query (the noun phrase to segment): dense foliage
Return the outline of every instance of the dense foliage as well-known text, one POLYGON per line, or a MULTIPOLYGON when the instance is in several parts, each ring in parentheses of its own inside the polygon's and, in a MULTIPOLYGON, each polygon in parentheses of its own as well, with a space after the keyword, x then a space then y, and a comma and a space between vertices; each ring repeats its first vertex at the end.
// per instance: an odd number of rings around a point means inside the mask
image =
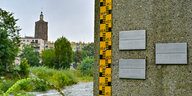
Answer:
POLYGON ((80 63, 82 61, 83 57, 81 51, 77 50, 78 51, 73 52, 73 68, 75 68, 76 70, 78 63, 80 63))
POLYGON ((55 46, 55 50, 56 62, 55 68, 59 69, 60 68, 70 68, 70 67, 72 60, 72 50, 70 42, 64 37, 60 37, 62 38, 57 39, 54 46, 55 46))
MULTIPOLYGON (((57 90, 62 96, 64 96, 64 95, 61 90, 61 89, 57 87, 51 83, 48 82, 42 79, 36 78, 26 78, 28 79, 23 79, 18 81, 11 87, 6 91, 4 95, 6 96, 7 94, 7 96, 12 93, 16 92, 20 92, 18 91, 21 90, 23 86, 22 87, 23 83, 25 85, 28 83, 42 83, 57 90)), ((31 95, 27 93, 28 94, 22 93, 24 94, 24 96, 28 95, 32 96, 31 95)), ((14 95, 17 96, 23 96, 21 94, 17 94, 19 95, 14 95)))
POLYGON ((29 76, 30 71, 29 67, 30 67, 26 58, 22 59, 22 60, 20 64, 20 73, 22 78, 28 78, 29 76))
POLYGON ((88 75, 93 76, 93 65, 94 65, 93 61, 93 57, 87 57, 79 64, 78 68, 80 71, 86 75, 88 75))
MULTIPOLYGON (((31 70, 32 73, 38 77, 38 78, 43 79, 51 83, 60 88, 64 88, 62 87, 69 85, 76 84, 77 82, 76 78, 73 73, 68 70, 64 70, 62 69, 58 70, 45 67, 32 67, 31 70)), ((45 87, 44 85, 43 87, 45 87)))
POLYGON ((94 43, 90 43, 92 44, 89 44, 83 48, 83 51, 85 51, 87 56, 94 56, 94 43))
POLYGON ((54 68, 56 60, 55 54, 55 50, 53 49, 46 49, 48 50, 43 50, 41 56, 42 60, 42 64, 51 68, 54 68))
POLYGON ((20 39, 19 34, 20 29, 17 25, 16 27, 16 23, 17 19, 14 18, 13 13, 8 12, 4 10, 3 11, 0 7, 0 74, 4 74, 2 73, 5 72, 9 70, 10 70, 11 67, 13 63, 15 58, 17 55, 19 51, 19 44, 20 42, 19 37, 20 39))
POLYGON ((24 47, 22 51, 22 54, 19 56, 23 59, 24 58, 26 58, 28 62, 29 65, 30 63, 30 66, 39 66, 40 65, 39 60, 39 56, 40 58, 39 53, 39 52, 34 49, 33 45, 25 45, 22 47, 24 47))

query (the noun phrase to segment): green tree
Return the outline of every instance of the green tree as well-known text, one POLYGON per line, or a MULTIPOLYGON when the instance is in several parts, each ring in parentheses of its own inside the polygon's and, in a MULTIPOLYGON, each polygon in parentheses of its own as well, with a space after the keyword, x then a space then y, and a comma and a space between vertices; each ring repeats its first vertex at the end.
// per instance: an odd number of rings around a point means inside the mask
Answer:
POLYGON ((13 13, 8 12, 4 10, 3 11, 0 7, 0 71, 1 69, 0 74, 1 74, 6 71, 10 70, 11 67, 13 63, 15 58, 17 55, 19 51, 20 40, 19 40, 20 38, 19 33, 20 29, 17 25, 16 27, 16 21, 19 19, 15 19, 13 15, 13 13))
POLYGON ((55 65, 56 60, 55 55, 55 50, 53 49, 46 49, 48 50, 43 50, 41 56, 42 60, 42 64, 51 68, 53 68, 55 65))
POLYGON ((83 50, 81 51, 82 59, 85 59, 87 56, 87 52, 83 50))
POLYGON ((56 60, 56 64, 55 68, 58 68, 56 69, 61 68, 70 68, 70 67, 72 60, 72 50, 70 42, 64 37, 60 37, 62 38, 57 39, 55 43, 55 52, 56 60))
POLYGON ((73 51, 73 63, 74 61, 73 66, 76 70, 78 64, 76 63, 80 63, 82 61, 83 57, 83 55, 86 55, 86 53, 84 54, 82 54, 82 52, 78 50, 77 49, 74 53, 73 51))
POLYGON ((94 65, 93 61, 93 57, 87 57, 78 65, 78 69, 86 75, 94 76, 93 75, 93 65, 94 65))
POLYGON ((73 61, 76 63, 80 63, 81 62, 83 58, 82 59, 82 55, 81 51, 77 50, 78 51, 73 52, 73 61))
POLYGON ((28 62, 30 65, 31 66, 39 66, 40 65, 39 61, 40 55, 39 57, 39 52, 34 49, 33 45, 24 45, 24 47, 20 56, 22 59, 25 58, 26 58, 28 62))
POLYGON ((22 78, 28 78, 29 77, 30 69, 29 71, 30 64, 29 66, 28 62, 26 58, 23 58, 20 64, 20 73, 22 78))
POLYGON ((90 43, 92 44, 89 44, 83 48, 83 51, 85 51, 88 57, 89 56, 94 56, 94 43, 90 43))

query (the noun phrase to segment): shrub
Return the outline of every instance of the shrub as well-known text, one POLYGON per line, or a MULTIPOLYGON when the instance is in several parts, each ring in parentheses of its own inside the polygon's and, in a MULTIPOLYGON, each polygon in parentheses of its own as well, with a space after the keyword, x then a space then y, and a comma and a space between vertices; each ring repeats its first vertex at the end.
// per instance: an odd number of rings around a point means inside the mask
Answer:
POLYGON ((39 52, 35 50, 33 45, 25 45, 22 47, 24 47, 22 51, 22 54, 19 56, 23 59, 24 58, 26 58, 28 62, 30 65, 31 66, 39 66, 40 65, 39 61, 40 55, 39 57, 39 52))
POLYGON ((29 66, 28 62, 26 58, 23 58, 20 64, 20 69, 21 77, 24 78, 28 78, 29 77, 30 69, 29 71, 29 66))
POLYGON ((56 61, 55 54, 55 50, 53 49, 46 49, 48 50, 43 50, 41 55, 42 59, 42 64, 45 66, 47 66, 51 68, 55 68, 54 67, 56 61))
POLYGON ((34 89, 32 90, 37 91, 47 91, 49 87, 48 86, 45 82, 38 82, 40 83, 36 83, 34 89))
POLYGON ((4 80, 2 81, 4 82, 0 83, 0 87, 1 91, 5 92, 16 82, 14 81, 8 80, 4 80))
POLYGON ((61 88, 65 87, 63 86, 71 85, 77 83, 76 79, 73 73, 68 70, 64 70, 62 69, 58 70, 45 67, 31 67, 32 74, 33 72, 37 77, 45 80, 51 83, 52 83, 57 86, 61 88))
POLYGON ((89 76, 93 76, 93 64, 94 66, 93 62, 93 58, 91 57, 87 57, 79 64, 78 68, 82 73, 89 76))
POLYGON ((34 84, 31 82, 25 82, 19 85, 19 87, 14 91, 16 92, 23 91, 21 90, 28 92, 33 91, 34 84))
POLYGON ((83 48, 83 51, 85 51, 87 56, 91 56, 90 57, 94 56, 94 43, 91 43, 89 44, 83 48))

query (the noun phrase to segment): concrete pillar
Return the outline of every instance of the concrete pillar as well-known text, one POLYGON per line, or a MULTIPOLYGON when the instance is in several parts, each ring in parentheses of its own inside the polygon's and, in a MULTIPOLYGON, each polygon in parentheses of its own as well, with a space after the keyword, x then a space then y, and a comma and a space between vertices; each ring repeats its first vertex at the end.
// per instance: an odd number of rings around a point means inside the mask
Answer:
MULTIPOLYGON (((113 0, 112 18, 113 22, 112 35, 112 96, 192 96, 192 0, 113 0), (172 43, 187 42, 188 46, 188 65, 155 65, 155 43, 172 43), (146 59, 146 80, 121 79, 119 77, 119 59, 146 59), (146 50, 123 51, 119 51, 119 31, 127 31, 129 30, 146 30, 146 50)), ((94 87, 94 96, 98 96, 99 92, 98 90, 99 74, 99 0, 95 0, 95 54, 94 87)))

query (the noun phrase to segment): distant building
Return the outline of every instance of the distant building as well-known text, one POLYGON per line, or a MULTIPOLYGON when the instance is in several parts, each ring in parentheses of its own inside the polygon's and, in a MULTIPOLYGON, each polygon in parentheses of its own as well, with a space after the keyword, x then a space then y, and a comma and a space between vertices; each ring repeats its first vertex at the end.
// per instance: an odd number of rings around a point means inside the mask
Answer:
MULTIPOLYGON (((82 51, 85 46, 91 43, 78 42, 71 42, 71 46, 73 51, 80 50, 78 51, 82 51)), ((49 41, 45 44, 45 49, 54 49, 54 42, 52 41, 53 42, 49 41)))
POLYGON ((45 44, 45 49, 54 49, 54 42, 52 41, 53 42, 49 41, 45 44))
POLYGON ((79 42, 71 42, 71 46, 73 51, 78 51, 76 50, 81 51, 82 51, 82 49, 87 45, 91 43, 79 42))
POLYGON ((44 51, 45 46, 44 48, 45 44, 44 40, 40 38, 28 37, 27 36, 22 38, 21 37, 21 42, 20 49, 22 50, 23 49, 23 45, 28 45, 32 44, 34 46, 35 50, 37 50, 40 54, 42 51, 43 49, 44 51))
POLYGON ((40 20, 36 22, 35 23, 35 38, 40 38, 44 40, 46 43, 48 40, 48 22, 45 22, 43 18, 44 18, 43 13, 42 11, 40 15, 40 20))
MULTIPOLYGON (((33 45, 35 50, 39 52, 40 53, 44 50, 45 46, 44 48, 45 43, 43 39, 37 38, 26 36, 24 37, 23 37, 19 40, 21 40, 20 47, 19 48, 21 49, 18 55, 19 56, 22 52, 24 44, 25 45, 33 45)), ((20 57, 16 57, 13 65, 20 65, 21 59, 20 57)))
MULTIPOLYGON (((26 45, 30 45, 30 44, 34 46, 34 49, 38 51, 40 54, 45 48, 45 46, 47 42, 48 38, 48 22, 45 22, 43 18, 44 18, 43 13, 42 11, 40 15, 40 20, 36 22, 35 23, 35 37, 31 37, 27 36, 21 38, 21 42, 20 47, 21 51, 23 50, 23 46, 26 45)), ((20 63, 20 57, 16 57, 15 60, 14 65, 19 65, 20 63)), ((18 55, 19 55, 22 53, 20 52, 18 55)))

